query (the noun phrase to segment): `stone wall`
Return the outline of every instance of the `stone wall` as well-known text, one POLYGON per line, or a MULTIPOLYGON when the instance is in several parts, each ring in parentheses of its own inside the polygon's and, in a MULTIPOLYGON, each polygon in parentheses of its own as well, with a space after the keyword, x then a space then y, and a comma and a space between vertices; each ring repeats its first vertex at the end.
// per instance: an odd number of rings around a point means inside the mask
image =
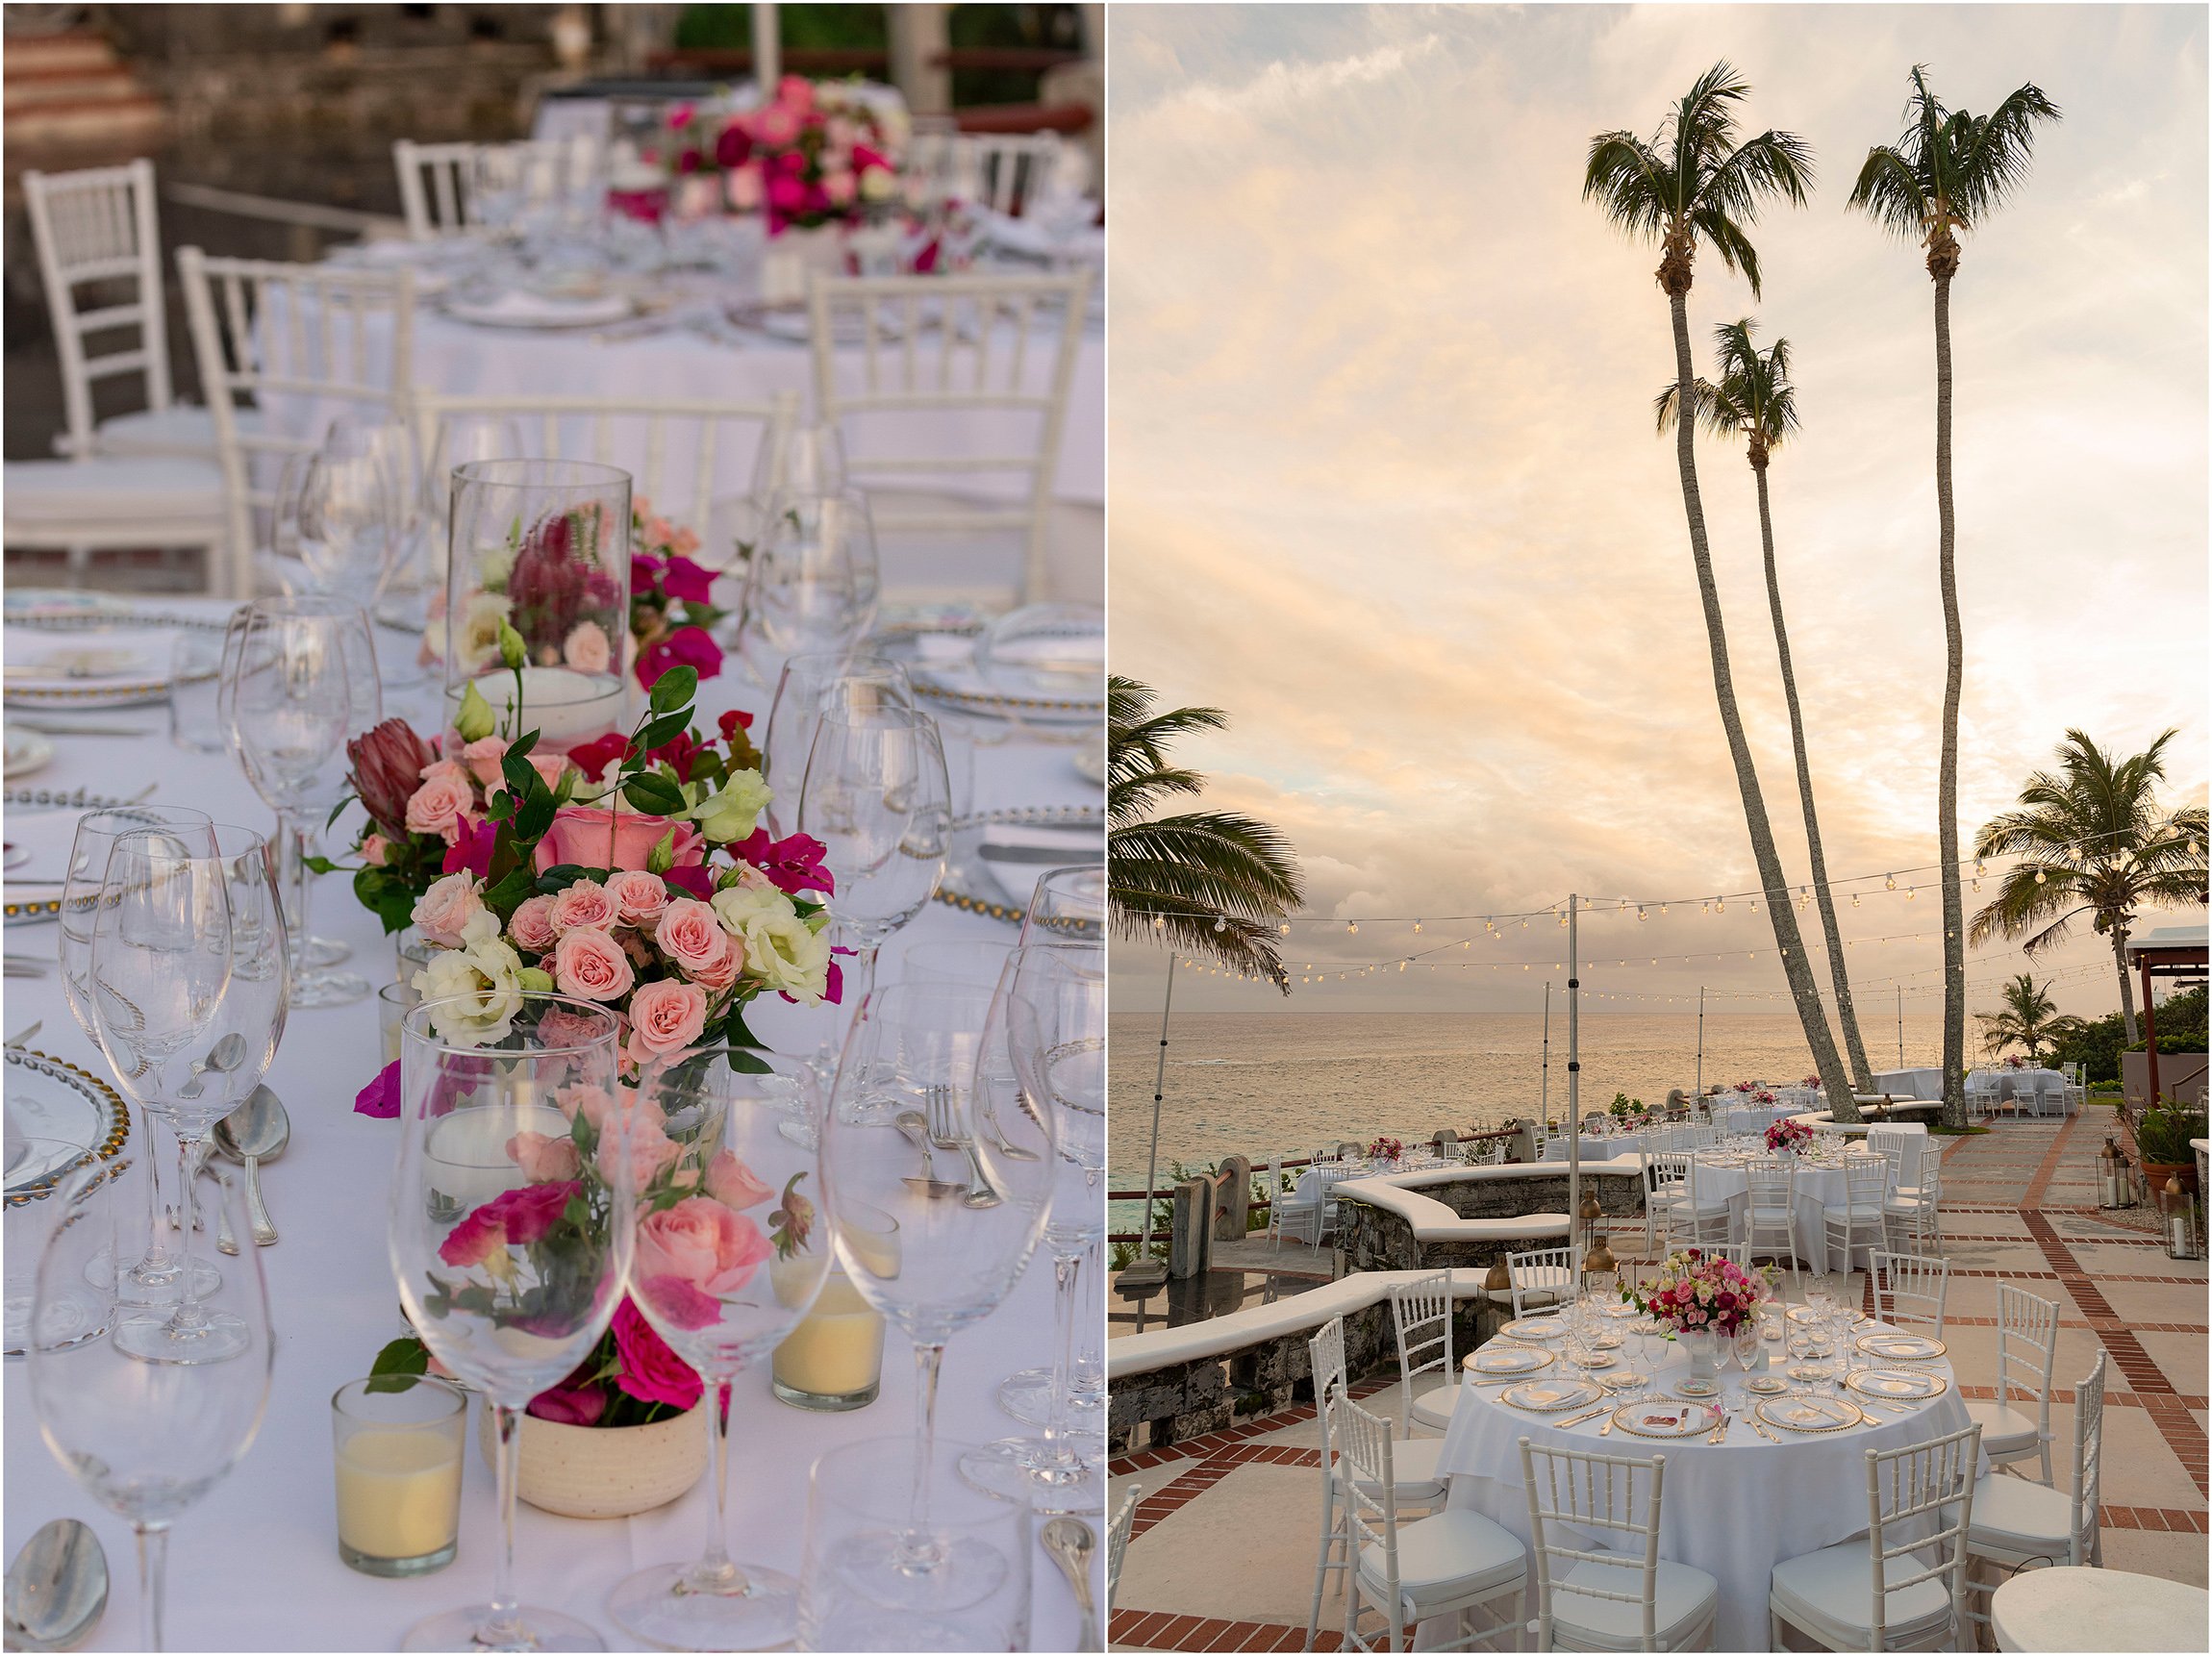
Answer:
MULTIPOLYGON (((1489 1267, 1508 1253, 1558 1244, 1559 1238, 1546 1237, 1420 1241, 1415 1237, 1413 1224, 1395 1211, 1374 1205, 1341 1188, 1338 1192, 1340 1243, 1349 1271, 1489 1267)), ((1535 1213, 1563 1214, 1568 1202, 1568 1179, 1563 1170, 1558 1176, 1487 1180, 1471 1173, 1467 1180, 1418 1187, 1418 1193, 1435 1199, 1466 1218, 1508 1218, 1535 1213)), ((1586 1179, 1584 1189, 1596 1192, 1602 1212, 1615 1219, 1642 1218, 1642 1181, 1614 1174, 1586 1179)))

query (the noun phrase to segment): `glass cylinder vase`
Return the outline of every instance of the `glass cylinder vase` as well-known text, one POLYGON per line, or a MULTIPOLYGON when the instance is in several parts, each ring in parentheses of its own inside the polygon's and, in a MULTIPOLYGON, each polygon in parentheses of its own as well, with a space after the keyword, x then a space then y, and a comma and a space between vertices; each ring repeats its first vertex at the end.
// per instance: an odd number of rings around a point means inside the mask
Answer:
POLYGON ((630 726, 627 663, 632 479, 627 472, 606 464, 554 460, 484 460, 457 466, 452 474, 443 717, 450 751, 488 735, 509 740, 536 729, 540 754, 565 753, 630 726))

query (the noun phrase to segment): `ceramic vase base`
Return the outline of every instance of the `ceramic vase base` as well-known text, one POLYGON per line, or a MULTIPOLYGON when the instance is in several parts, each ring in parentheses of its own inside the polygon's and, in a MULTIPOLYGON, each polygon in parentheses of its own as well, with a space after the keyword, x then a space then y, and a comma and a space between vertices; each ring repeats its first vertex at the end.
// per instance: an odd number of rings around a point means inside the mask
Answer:
POLYGON ((517 1637, 506 1640, 483 1640, 479 1636, 491 1613, 489 1606, 472 1606, 431 1617, 410 1628, 399 1643, 400 1650, 458 1652, 524 1651, 596 1652, 608 1649, 603 1638, 590 1624, 556 1611, 525 1604, 517 1610, 517 1637))
POLYGON ((1011 1500, 1027 1500, 1033 1512, 1045 1515, 1103 1511, 1106 1487, 1099 1468, 1084 1458, 1068 1468, 1039 1469, 1037 1464, 1045 1450, 1044 1439, 1011 1438, 971 1450, 960 1458, 959 1470, 963 1479, 982 1491, 1011 1500))
POLYGON ((356 973, 311 970, 294 978, 289 994, 289 1005, 293 1008, 315 1008, 347 1005, 366 998, 372 991, 367 979, 356 973))
POLYGON ((630 1575, 615 1588, 608 1600, 608 1613, 624 1631, 651 1645, 679 1650, 729 1651, 764 1649, 792 1642, 797 1633, 797 1585, 793 1577, 775 1570, 739 1564, 729 1591, 704 1591, 687 1586, 696 1563, 652 1567, 630 1575))

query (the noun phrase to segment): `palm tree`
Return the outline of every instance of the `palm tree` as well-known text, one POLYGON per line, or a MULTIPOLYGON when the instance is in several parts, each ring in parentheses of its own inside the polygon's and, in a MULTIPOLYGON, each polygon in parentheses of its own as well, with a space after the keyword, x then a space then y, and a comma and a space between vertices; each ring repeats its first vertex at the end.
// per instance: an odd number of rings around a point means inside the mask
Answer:
MULTIPOLYGON (((1796 135, 1770 131, 1737 144, 1736 107, 1750 89, 1725 62, 1715 64, 1672 109, 1649 140, 1624 130, 1598 134, 1590 143, 1584 191, 1618 227, 1662 247, 1656 281, 1670 301, 1679 405, 1693 406, 1695 378, 1686 314, 1699 243, 1710 244, 1726 268, 1743 274, 1756 296, 1760 289, 1759 260, 1746 230, 1771 196, 1802 206, 1813 170, 1809 146, 1796 135)), ((1736 700, 1695 465, 1692 422, 1678 421, 1676 453, 1696 576, 1701 600, 1719 705, 1781 963, 1827 1095, 1842 1119, 1856 1119, 1852 1085, 1828 1026, 1798 929, 1736 700)))
MULTIPOLYGON (((1786 629, 1774 553, 1767 471, 1772 453, 1799 430, 1788 340, 1779 338, 1764 355, 1754 345, 1755 322, 1747 317, 1717 327, 1718 383, 1697 380, 1694 392, 1697 420, 1716 436, 1743 436, 1756 485, 1768 592, 1793 739, 1795 761, 1815 893, 1824 930, 1830 974, 1848 1057, 1858 1090, 1873 1091, 1873 1075, 1857 1020, 1817 818, 1803 724, 1786 629)), ((1680 387, 1669 384, 1656 398, 1657 428, 1663 433, 1674 422, 1680 387)))
POLYGON ((2177 732, 2169 728, 2145 752, 2120 760, 2100 749, 2082 731, 2070 730, 2057 749, 2059 771, 2033 773, 2019 794, 2021 808, 1985 824, 1975 839, 1976 858, 2014 856, 2023 859, 2003 875, 1997 897, 1973 916, 1969 938, 1977 946, 1993 937, 2025 938, 2024 950, 2030 958, 2064 940, 2077 916, 2089 914, 2095 930, 2111 940, 2128 1041, 2140 1039, 2125 953, 2126 942, 2142 906, 2194 906, 2205 903, 2207 811, 2200 805, 2164 813, 2155 800, 2155 784, 2166 779, 2162 753, 2177 732))
POLYGON ((1128 938, 1158 934, 1182 952, 1208 955, 1236 971, 1268 977, 1288 994, 1288 976, 1277 952, 1277 925, 1303 902, 1302 879, 1293 850, 1278 829, 1240 813, 1205 811, 1162 817, 1147 815, 1166 797, 1202 793, 1204 777, 1169 763, 1166 752, 1172 740, 1197 731, 1225 729, 1228 715, 1213 708, 1186 708, 1155 714, 1156 692, 1137 681, 1116 675, 1109 684, 1108 852, 1109 896, 1118 931, 1128 938))
POLYGON ((2049 984, 2038 986, 2025 971, 2009 980, 2001 992, 2006 1008, 1999 1013, 1976 1015, 1983 1027, 1985 1048, 1994 1058, 2012 1045, 2022 1047, 2030 1063, 2040 1060, 2046 1047, 2085 1028, 2084 1020, 2070 1015, 2058 1015, 2049 993, 2049 984))
POLYGON ((1927 85, 1924 65, 1914 66, 1904 132, 1894 145, 1871 148, 1848 204, 1865 212, 1886 230, 1925 246, 1925 266, 1933 283, 1936 357, 1936 474, 1939 515, 1939 582, 1947 637, 1947 673, 1939 769, 1938 824, 1945 943, 1945 1120, 1957 1126, 1965 1123, 1965 939, 1957 826, 1957 728, 1963 671, 1963 646, 1955 582, 1955 524, 1951 472, 1951 364, 1948 292, 1962 256, 1956 233, 1974 228, 2000 205, 2025 177, 2036 121, 2059 119, 2060 110, 2033 84, 2021 86, 1986 117, 1947 110, 1927 85))

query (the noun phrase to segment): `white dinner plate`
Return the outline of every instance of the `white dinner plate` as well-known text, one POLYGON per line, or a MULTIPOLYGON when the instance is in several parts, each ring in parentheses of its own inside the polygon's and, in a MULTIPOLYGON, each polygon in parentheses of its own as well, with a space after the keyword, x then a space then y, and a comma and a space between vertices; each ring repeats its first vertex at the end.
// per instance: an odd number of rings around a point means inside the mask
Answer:
POLYGON ((624 294, 605 294, 589 298, 559 298, 511 289, 488 300, 454 296, 444 301, 444 313, 456 320, 481 327, 533 331, 559 331, 610 325, 629 319, 636 312, 635 300, 624 294))
POLYGON ((1857 1405, 1844 1398, 1816 1393, 1764 1398, 1755 1406, 1754 1415, 1767 1424, 1796 1433, 1814 1434, 1841 1431, 1861 1423, 1867 1418, 1857 1405))
POLYGON ((1925 1361, 1944 1356, 1948 1348, 1943 1342, 1927 1337, 1904 1333, 1878 1332, 1864 1336, 1857 1342, 1858 1349, 1877 1358, 1897 1362, 1925 1361))
POLYGON ((1535 1413, 1563 1413, 1599 1400, 1604 1393, 1596 1385, 1578 1380, 1541 1380, 1523 1382, 1506 1389, 1499 1394, 1504 1402, 1518 1409, 1535 1413))
POLYGON ((1948 1382, 1942 1375, 1926 1371, 1865 1369, 1853 1372, 1847 1381, 1849 1388, 1872 1397, 1901 1401, 1917 1401, 1940 1395, 1948 1387, 1948 1382))
POLYGON ((1527 1346, 1501 1345, 1494 1342, 1467 1356, 1464 1367, 1480 1374, 1498 1376, 1530 1373, 1555 1362, 1554 1353, 1527 1346))
MULTIPOLYGON (((65 1061, 30 1049, 11 1047, 5 1050, 5 1112, 11 1146, 32 1140, 50 1141, 110 1160, 121 1151, 129 1133, 128 1114, 113 1088, 65 1061)), ((12 1147, 5 1178, 5 1193, 12 1203, 43 1193, 65 1160, 51 1156, 17 1156, 12 1147)))
POLYGON ((1506 1339, 1526 1342, 1530 1341, 1541 1342, 1557 1338, 1565 1331, 1561 1319, 1554 1317, 1532 1317, 1515 1319, 1502 1326, 1497 1332, 1506 1339))
POLYGON ((1634 1436, 1672 1440, 1685 1439, 1711 1432, 1720 1420, 1716 1408, 1707 1404, 1656 1398, 1626 1403, 1616 1410, 1611 1419, 1614 1426, 1634 1436))
POLYGON ((10 727, 4 731, 4 775, 9 778, 32 774, 50 763, 55 751, 52 741, 42 733, 10 727))

